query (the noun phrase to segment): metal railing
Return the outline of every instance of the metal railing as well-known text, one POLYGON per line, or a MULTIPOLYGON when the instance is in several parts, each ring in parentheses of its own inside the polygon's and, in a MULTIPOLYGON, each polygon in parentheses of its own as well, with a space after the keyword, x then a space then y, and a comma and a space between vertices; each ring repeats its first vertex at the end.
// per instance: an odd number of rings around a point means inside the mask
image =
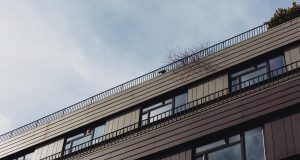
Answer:
POLYGON ((66 159, 87 151, 91 151, 94 149, 101 149, 109 146, 148 132, 156 129, 166 125, 191 116, 192 115, 203 112, 236 99, 241 98, 245 96, 263 89, 273 86, 274 84, 278 84, 293 78, 300 76, 300 61, 298 61, 293 63, 269 72, 258 76, 238 84, 236 84, 240 86, 243 84, 248 84, 250 85, 242 89, 237 90, 231 93, 229 87, 214 93, 172 109, 149 118, 154 122, 148 123, 149 119, 144 120, 139 122, 125 127, 89 141, 78 145, 73 147, 68 150, 57 153, 40 160, 66 159))
MULTIPOLYGON (((1 142, 10 138, 21 134, 37 127, 48 123, 56 119, 73 112, 89 105, 95 102, 99 101, 112 95, 118 93, 149 80, 157 77, 164 73, 172 71, 177 69, 181 67, 183 60, 185 64, 194 62, 194 61, 208 56, 216 53, 219 51, 251 38, 267 31, 268 23, 263 24, 265 25, 261 25, 238 35, 204 49, 189 56, 155 70, 139 77, 124 83, 115 87, 93 96, 70 106, 35 121, 30 123, 11 131, 4 134, 0 136, 0 142, 1 142)), ((290 20, 299 16, 299 13, 288 17, 284 20, 281 20, 275 23, 278 25, 290 20)), ((276 22, 272 22, 273 24, 276 22)))

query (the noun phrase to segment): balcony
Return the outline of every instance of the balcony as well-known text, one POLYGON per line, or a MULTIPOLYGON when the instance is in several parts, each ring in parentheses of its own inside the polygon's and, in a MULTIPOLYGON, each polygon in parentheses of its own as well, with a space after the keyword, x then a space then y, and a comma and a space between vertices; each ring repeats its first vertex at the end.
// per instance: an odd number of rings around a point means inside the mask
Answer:
POLYGON ((71 157, 78 156, 88 151, 91 152, 95 152, 102 149, 139 136, 150 132, 171 124, 188 118, 195 115, 202 114, 226 104, 232 101, 234 101, 255 93, 272 87, 275 85, 280 85, 280 84, 300 76, 300 61, 298 61, 285 66, 261 75, 255 77, 246 81, 240 83, 235 85, 244 86, 248 86, 241 89, 229 92, 231 88, 227 88, 209 95, 196 100, 185 104, 164 112, 160 114, 150 117, 150 124, 148 119, 125 127, 116 131, 110 133, 98 138, 92 140, 73 147, 70 150, 57 153, 48 157, 41 159, 44 160, 67 159, 71 157), (271 77, 268 75, 272 75, 271 77), (184 110, 181 108, 185 108, 184 110))

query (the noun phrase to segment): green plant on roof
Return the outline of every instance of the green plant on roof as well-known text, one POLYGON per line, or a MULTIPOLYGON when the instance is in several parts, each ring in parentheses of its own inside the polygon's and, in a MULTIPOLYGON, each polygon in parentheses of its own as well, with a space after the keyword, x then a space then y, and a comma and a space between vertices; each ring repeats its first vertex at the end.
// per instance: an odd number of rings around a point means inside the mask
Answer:
POLYGON ((300 6, 297 2, 293 1, 292 6, 287 8, 278 8, 275 12, 272 18, 268 22, 264 23, 267 24, 268 29, 270 29, 278 25, 293 19, 297 17, 299 17, 300 10, 300 6))

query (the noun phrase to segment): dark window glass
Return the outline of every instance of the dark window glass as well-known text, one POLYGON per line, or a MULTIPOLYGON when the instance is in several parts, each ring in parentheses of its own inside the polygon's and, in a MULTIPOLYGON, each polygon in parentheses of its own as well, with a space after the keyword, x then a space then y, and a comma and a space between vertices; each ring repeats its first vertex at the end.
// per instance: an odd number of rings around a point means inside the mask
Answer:
POLYGON ((270 71, 272 71, 271 74, 271 76, 276 76, 283 73, 284 71, 284 69, 282 68, 284 65, 284 60, 283 56, 278 56, 280 57, 276 57, 272 59, 271 58, 269 62, 270 66, 270 71))
POLYGON ((143 109, 143 112, 146 112, 150 110, 160 106, 164 104, 161 102, 159 103, 158 103, 143 109))
POLYGON ((263 139, 262 128, 260 127, 245 132, 245 142, 246 156, 246 160, 264 160, 264 152, 263 139))
POLYGON ((225 144, 225 140, 221 140, 214 142, 197 148, 196 149, 196 153, 200 153, 211 149, 225 144))
POLYGON ((20 157, 16 160, 24 160, 24 156, 20 157))
POLYGON ((251 71, 255 70, 255 67, 249 67, 249 68, 242 70, 231 75, 231 77, 234 77, 232 78, 237 77, 246 73, 253 72, 251 71))
POLYGON ((239 87, 238 86, 238 80, 239 79, 235 78, 231 81, 232 91, 232 92, 237 91, 239 87))
POLYGON ((175 113, 180 112, 186 109, 185 103, 186 105, 187 101, 187 94, 185 93, 180 95, 179 95, 175 97, 175 106, 174 111, 175 113))
POLYGON ((196 160, 204 160, 203 156, 196 158, 196 160))
POLYGON ((240 144, 238 144, 228 147, 225 148, 208 154, 208 160, 241 160, 241 149, 240 144))

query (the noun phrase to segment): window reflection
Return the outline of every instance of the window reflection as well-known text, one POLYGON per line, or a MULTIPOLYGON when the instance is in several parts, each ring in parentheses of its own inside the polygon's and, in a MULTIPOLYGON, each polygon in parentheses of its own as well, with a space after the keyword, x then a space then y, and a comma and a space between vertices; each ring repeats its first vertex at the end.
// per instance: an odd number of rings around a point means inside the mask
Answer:
POLYGON ((264 152, 263 139, 262 128, 256 128, 245 132, 245 140, 246 158, 248 160, 264 160, 264 152))
POLYGON ((245 75, 241 76, 241 80, 242 84, 241 83, 241 88, 244 88, 254 84, 262 81, 267 79, 267 74, 266 76, 267 70, 266 68, 261 68, 263 69, 260 69, 256 71, 249 73, 245 75))
POLYGON ((283 73, 284 72, 284 68, 282 68, 284 65, 284 60, 283 56, 279 56, 269 60, 270 67, 270 71, 272 71, 271 74, 272 78, 274 76, 276 76, 283 73))
POLYGON ((241 160, 241 148, 240 144, 238 144, 225 148, 219 150, 208 154, 208 160, 241 160))
POLYGON ((215 148, 217 147, 225 144, 225 140, 221 140, 214 142, 197 148, 196 149, 196 153, 200 153, 204 151, 206 151, 210 149, 215 148))
POLYGON ((194 158, 197 160, 239 160, 242 158, 242 154, 246 156, 246 160, 265 160, 264 151, 263 136, 262 131, 262 127, 257 127, 259 128, 252 129, 245 132, 240 134, 233 135, 231 136, 212 143, 207 144, 196 148, 195 153, 196 157, 194 158), (241 137, 241 134, 245 135, 241 137), (241 149, 243 146, 245 149, 241 149))

